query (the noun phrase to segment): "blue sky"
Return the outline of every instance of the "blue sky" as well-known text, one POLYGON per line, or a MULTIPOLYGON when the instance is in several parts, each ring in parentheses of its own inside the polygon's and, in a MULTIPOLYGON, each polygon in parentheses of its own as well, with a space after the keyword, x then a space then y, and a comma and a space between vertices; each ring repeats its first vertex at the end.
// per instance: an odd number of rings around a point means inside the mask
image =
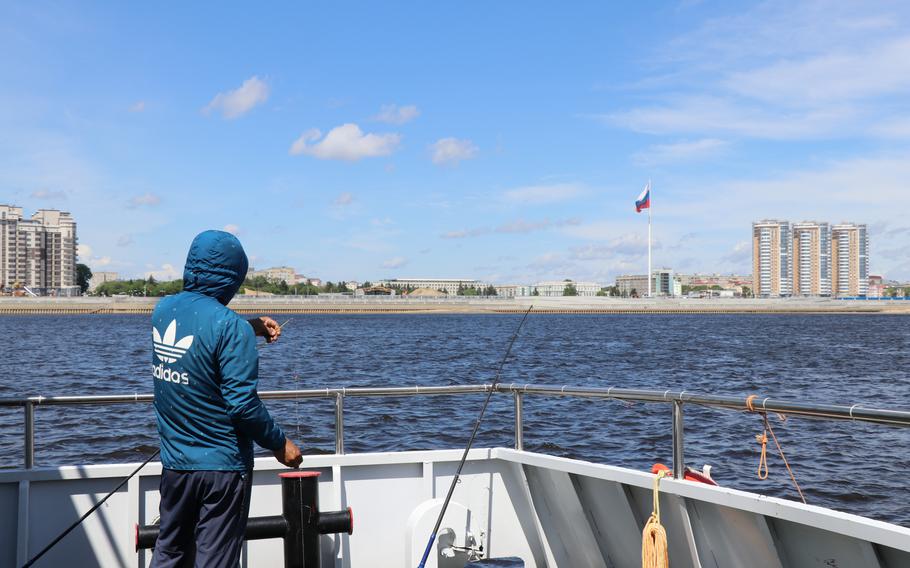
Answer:
POLYGON ((243 4, 6 2, 0 9, 0 203, 71 211, 79 224, 81 259, 94 269, 167 278, 179 276, 189 240, 204 228, 224 228, 238 234, 256 268, 289 264, 302 273, 329 280, 398 277, 473 277, 504 284, 568 278, 609 283, 616 274, 645 272, 647 218, 634 212, 633 202, 648 178, 654 181, 654 263, 681 271, 750 272, 750 221, 764 217, 869 223, 873 272, 910 280, 910 6, 901 2, 722 2, 704 1, 637 3, 458 2, 297 3, 264 7, 243 4))

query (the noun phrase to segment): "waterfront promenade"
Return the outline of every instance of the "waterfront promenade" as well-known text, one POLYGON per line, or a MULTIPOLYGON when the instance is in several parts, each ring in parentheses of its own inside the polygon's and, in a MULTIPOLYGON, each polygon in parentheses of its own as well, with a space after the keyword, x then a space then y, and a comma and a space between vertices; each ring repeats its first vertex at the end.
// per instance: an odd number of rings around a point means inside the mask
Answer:
MULTIPOLYGON (((311 313, 332 314, 418 313, 435 314, 458 313, 515 313, 525 311, 532 303, 537 313, 672 314, 748 314, 830 313, 851 314, 910 314, 910 300, 837 300, 818 298, 771 299, 674 299, 670 298, 636 299, 599 297, 437 298, 326 296, 307 297, 274 296, 270 297, 236 297, 229 306, 241 314, 302 314, 311 313)), ((0 315, 127 314, 149 314, 158 298, 129 297, 37 298, 16 298, 0 297, 0 315)))

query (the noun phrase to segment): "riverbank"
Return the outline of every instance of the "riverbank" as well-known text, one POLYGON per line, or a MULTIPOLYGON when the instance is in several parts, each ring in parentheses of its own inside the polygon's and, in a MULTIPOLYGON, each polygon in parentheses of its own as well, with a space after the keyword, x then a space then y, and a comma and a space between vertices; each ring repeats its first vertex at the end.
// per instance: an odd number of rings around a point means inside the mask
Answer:
MULTIPOLYGON (((806 299, 675 299, 668 298, 634 299, 599 297, 446 298, 365 297, 333 296, 305 297, 285 297, 274 296, 253 298, 237 297, 229 306, 240 314, 365 314, 388 313, 449 314, 517 313, 525 311, 533 304, 535 312, 569 314, 832 314, 910 314, 910 301, 806 299)), ((120 298, 83 297, 79 298, 0 298, 0 315, 133 314, 150 314, 158 298, 120 298)))

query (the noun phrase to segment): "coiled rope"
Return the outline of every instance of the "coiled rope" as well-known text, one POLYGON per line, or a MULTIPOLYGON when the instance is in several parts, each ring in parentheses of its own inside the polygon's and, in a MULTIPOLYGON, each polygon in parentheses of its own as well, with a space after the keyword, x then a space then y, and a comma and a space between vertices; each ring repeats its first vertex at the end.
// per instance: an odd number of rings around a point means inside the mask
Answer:
POLYGON ((659 481, 669 473, 665 470, 660 470, 655 477, 653 488, 653 508, 652 513, 645 525, 642 538, 642 568, 669 568, 668 548, 666 531, 660 522, 659 493, 659 481))
POLYGON ((754 394, 747 397, 746 402, 747 409, 751 412, 759 414, 762 417, 764 430, 761 435, 756 435, 756 441, 761 444, 761 454, 757 474, 759 479, 764 480, 768 478, 767 451, 766 453, 769 432, 778 450, 780 456, 797 491, 804 505, 806 500, 800 486, 797 481, 790 465, 768 419, 766 410, 756 410, 753 403, 757 395, 754 394))

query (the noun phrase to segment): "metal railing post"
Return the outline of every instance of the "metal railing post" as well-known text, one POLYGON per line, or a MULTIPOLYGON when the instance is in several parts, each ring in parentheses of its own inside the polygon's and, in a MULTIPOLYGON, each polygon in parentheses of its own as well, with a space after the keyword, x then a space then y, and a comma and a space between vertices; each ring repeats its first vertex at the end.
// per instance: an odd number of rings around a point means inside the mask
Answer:
POLYGON ((344 454, 344 397, 342 393, 336 393, 335 398, 335 454, 344 454))
POLYGON ((673 401, 673 474, 676 479, 683 479, 685 474, 684 443, 684 422, 683 403, 679 401, 673 401))
POLYGON ((521 451, 524 449, 523 444, 523 398, 521 393, 515 391, 514 395, 515 427, 515 449, 521 451))
POLYGON ((34 415, 34 403, 29 401, 24 404, 25 419, 24 460, 26 469, 30 469, 34 467, 34 454, 35 450, 34 443, 35 432, 34 415))

